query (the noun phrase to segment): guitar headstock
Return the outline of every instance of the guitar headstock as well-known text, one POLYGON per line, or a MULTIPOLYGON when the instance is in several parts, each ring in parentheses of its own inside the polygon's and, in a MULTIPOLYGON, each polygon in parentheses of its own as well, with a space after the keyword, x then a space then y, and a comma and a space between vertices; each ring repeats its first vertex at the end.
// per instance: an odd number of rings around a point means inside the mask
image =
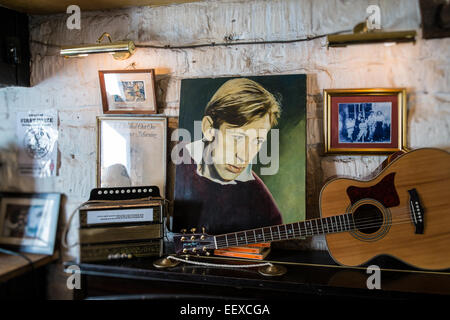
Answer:
POLYGON ((186 229, 182 229, 180 234, 174 234, 175 253, 178 255, 180 254, 195 255, 205 255, 209 256, 211 253, 211 251, 215 249, 214 240, 214 236, 211 236, 205 233, 205 229, 203 228, 202 233, 196 233, 196 228, 192 228, 188 234, 186 229))

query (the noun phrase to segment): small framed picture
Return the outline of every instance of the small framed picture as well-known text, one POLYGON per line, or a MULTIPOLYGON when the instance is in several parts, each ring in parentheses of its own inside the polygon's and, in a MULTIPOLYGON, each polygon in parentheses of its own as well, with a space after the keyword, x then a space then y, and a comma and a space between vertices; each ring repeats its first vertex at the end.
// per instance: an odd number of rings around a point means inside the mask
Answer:
POLYGON ((40 254, 53 255, 59 213, 61 194, 57 193, 0 193, 0 243, 9 246, 17 247, 19 251, 40 254))
POLYGON ((167 118, 159 117, 97 117, 97 187, 116 187, 145 186, 154 185, 159 187, 161 196, 165 196, 166 176, 166 154, 167 132, 167 118))
POLYGON ((325 153, 345 153, 368 154, 372 153, 387 154, 399 151, 406 150, 406 90, 402 88, 391 88, 389 89, 330 89, 324 90, 324 131, 325 153))
POLYGON ((99 71, 99 76, 103 109, 103 113, 108 114, 152 114, 157 113, 156 97, 155 90, 155 73, 154 69, 142 69, 140 70, 109 70, 99 71))

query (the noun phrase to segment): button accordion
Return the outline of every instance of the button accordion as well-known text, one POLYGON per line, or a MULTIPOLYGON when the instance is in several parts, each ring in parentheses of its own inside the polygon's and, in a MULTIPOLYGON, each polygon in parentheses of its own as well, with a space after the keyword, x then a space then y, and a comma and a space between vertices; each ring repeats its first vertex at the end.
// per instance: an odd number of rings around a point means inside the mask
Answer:
POLYGON ((160 257, 163 253, 164 223, 167 211, 166 201, 160 195, 158 187, 154 186, 146 186, 142 187, 108 188, 97 188, 92 190, 88 201, 83 203, 79 210, 80 214, 79 240, 80 244, 79 261, 84 262, 100 261, 153 256, 160 257))

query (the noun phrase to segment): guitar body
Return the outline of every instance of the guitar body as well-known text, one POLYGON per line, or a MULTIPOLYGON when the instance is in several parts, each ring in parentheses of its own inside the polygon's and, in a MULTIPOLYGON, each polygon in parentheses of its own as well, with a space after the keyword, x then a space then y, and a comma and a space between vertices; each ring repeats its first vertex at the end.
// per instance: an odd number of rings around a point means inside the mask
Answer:
POLYGON ((390 255, 410 265, 421 269, 438 270, 450 268, 450 154, 444 150, 425 148, 412 151, 397 158, 372 180, 363 181, 341 178, 330 181, 323 187, 320 197, 320 209, 322 218, 330 217, 348 212, 353 214, 357 227, 355 231, 327 234, 326 239, 330 254, 338 264, 349 266, 360 265, 379 255, 390 255), (411 200, 412 194, 417 195, 419 204, 411 200), (412 214, 411 206, 418 209, 412 214), (419 223, 421 218, 424 223, 419 223))

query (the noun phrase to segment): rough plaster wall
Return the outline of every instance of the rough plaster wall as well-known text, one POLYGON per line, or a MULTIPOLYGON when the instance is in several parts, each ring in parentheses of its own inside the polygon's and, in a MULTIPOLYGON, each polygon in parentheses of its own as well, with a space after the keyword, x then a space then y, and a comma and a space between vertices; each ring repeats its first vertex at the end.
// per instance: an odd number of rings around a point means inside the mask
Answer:
MULTIPOLYGON (((90 189, 95 187, 96 161, 96 127, 95 117, 101 115, 101 101, 97 71, 107 69, 126 69, 134 62, 137 68, 155 68, 157 72, 157 96, 160 112, 169 116, 178 116, 180 80, 184 78, 307 73, 307 195, 308 217, 318 217, 318 196, 324 181, 335 174, 363 178, 376 169, 385 158, 384 156, 323 156, 322 90, 326 88, 384 87, 406 87, 408 91, 408 145, 412 148, 432 146, 450 149, 450 39, 421 40, 419 7, 417 0, 385 1, 336 0, 292 1, 255 1, 213 1, 153 8, 134 8, 123 10, 82 13, 81 31, 66 29, 64 15, 31 17, 32 88, 0 88, 0 190, 43 191, 58 191, 66 195, 62 217, 63 224, 73 209, 88 198, 90 189), (182 49, 139 48, 134 56, 124 61, 115 61, 108 55, 95 55, 82 59, 65 60, 58 56, 58 46, 94 42, 102 32, 107 31, 116 39, 131 38, 141 45, 160 46, 178 46, 225 42, 225 38, 240 42, 302 39, 350 29, 365 18, 365 8, 370 4, 379 4, 381 8, 382 28, 396 30, 415 29, 419 32, 416 44, 404 44, 388 47, 381 44, 326 49, 325 38, 286 44, 266 44, 206 47, 182 49), (59 146, 60 158, 59 175, 54 178, 33 179, 25 177, 18 177, 16 173, 15 112, 24 110, 56 108, 59 112, 59 146)), ((172 198, 174 170, 169 166, 168 197, 172 198)), ((320 238, 312 242, 303 240, 300 245, 323 248, 320 238)), ((64 277, 55 273, 55 280, 61 290, 64 277)), ((76 232, 71 232, 70 242, 76 241, 76 232)), ((75 250, 64 252, 67 257, 75 255, 75 250)))

